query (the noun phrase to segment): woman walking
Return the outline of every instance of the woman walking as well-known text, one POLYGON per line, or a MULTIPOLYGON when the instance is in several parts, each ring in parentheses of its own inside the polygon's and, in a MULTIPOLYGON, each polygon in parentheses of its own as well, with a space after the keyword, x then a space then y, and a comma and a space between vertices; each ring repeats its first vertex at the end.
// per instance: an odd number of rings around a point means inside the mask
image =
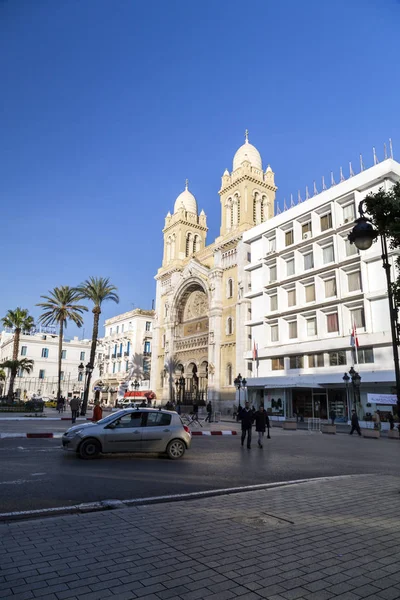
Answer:
POLYGON ((260 448, 263 448, 263 439, 266 428, 268 431, 267 438, 270 438, 270 432, 269 434, 270 424, 268 415, 264 409, 263 405, 260 405, 259 409, 254 415, 256 427, 256 431, 258 432, 258 444, 260 448))

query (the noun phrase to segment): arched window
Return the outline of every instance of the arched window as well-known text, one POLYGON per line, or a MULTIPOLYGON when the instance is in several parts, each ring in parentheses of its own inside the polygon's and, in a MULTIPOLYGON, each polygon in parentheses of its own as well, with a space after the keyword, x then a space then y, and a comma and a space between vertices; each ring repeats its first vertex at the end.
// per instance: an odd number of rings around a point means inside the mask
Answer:
POLYGON ((188 233, 186 239, 186 249, 185 254, 187 258, 190 254, 191 246, 191 241, 192 237, 191 233, 188 233))
POLYGON ((257 195, 255 195, 253 199, 253 222, 256 226, 257 222, 257 209, 256 211, 257 203, 257 195))
POLYGON ((195 253, 200 249, 199 246, 200 246, 199 241, 199 236, 197 235, 195 235, 193 239, 193 253, 195 253))
POLYGON ((232 384, 232 365, 230 364, 228 364, 226 368, 226 384, 229 386, 233 385, 232 384))
POLYGON ((240 223, 240 199, 241 198, 237 197, 237 207, 236 205, 237 213, 237 219, 236 221, 238 226, 240 223))
POLYGON ((172 261, 175 257, 175 250, 176 236, 174 233, 171 238, 171 253, 170 253, 172 261))
POLYGON ((230 317, 228 317, 227 322, 227 334, 230 335, 233 333, 233 319, 230 317))
POLYGON ((234 225, 234 217, 235 207, 231 199, 230 204, 230 214, 231 220, 230 225, 232 229, 234 225))
POLYGON ((166 243, 166 258, 167 262, 169 262, 171 258, 171 237, 169 236, 166 243))
POLYGON ((227 283, 227 296, 228 298, 232 298, 233 296, 233 280, 230 278, 227 283))

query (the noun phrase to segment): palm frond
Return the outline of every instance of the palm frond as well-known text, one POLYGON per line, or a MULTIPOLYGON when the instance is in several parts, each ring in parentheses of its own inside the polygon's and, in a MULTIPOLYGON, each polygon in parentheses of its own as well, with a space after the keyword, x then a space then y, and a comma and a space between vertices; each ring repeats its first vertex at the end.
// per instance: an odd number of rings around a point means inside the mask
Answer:
POLYGON ((76 288, 79 293, 84 298, 92 301, 95 306, 100 308, 104 301, 112 301, 119 304, 119 297, 117 293, 117 287, 110 283, 110 278, 98 277, 90 277, 76 288))
POLYGON ((18 306, 15 310, 9 310, 5 316, 1 320, 4 327, 17 330, 24 331, 28 331, 34 327, 34 319, 29 313, 28 309, 24 309, 18 306))
POLYGON ((86 306, 81 304, 76 303, 83 298, 76 288, 72 288, 68 286, 57 287, 50 291, 48 296, 40 296, 47 302, 41 302, 36 305, 44 309, 43 313, 37 321, 45 326, 57 324, 59 325, 63 324, 63 327, 67 327, 67 323, 71 320, 80 328, 83 324, 82 314, 88 310, 86 306))

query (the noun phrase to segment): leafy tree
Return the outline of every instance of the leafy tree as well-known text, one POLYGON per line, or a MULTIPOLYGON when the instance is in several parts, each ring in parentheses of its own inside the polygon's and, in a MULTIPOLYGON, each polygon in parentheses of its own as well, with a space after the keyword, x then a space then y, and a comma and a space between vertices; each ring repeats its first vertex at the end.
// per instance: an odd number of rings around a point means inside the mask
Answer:
POLYGON ((6 316, 1 319, 3 326, 7 328, 13 329, 14 333, 13 348, 13 353, 12 360, 18 360, 20 338, 21 332, 30 331, 34 326, 34 319, 29 313, 28 309, 23 309, 18 307, 14 310, 9 310, 6 315, 6 316))
POLYGON ((54 325, 58 325, 59 329, 58 377, 57 401, 59 401, 61 394, 61 378, 62 356, 62 350, 64 330, 67 326, 68 321, 72 321, 80 328, 83 324, 83 320, 82 316, 83 312, 88 310, 86 306, 77 304, 82 298, 81 294, 77 289, 66 286, 60 286, 49 292, 50 296, 41 296, 46 302, 36 304, 44 310, 38 321, 45 326, 54 325))
POLYGON ((174 397, 174 379, 175 373, 178 369, 181 363, 174 355, 165 362, 164 369, 165 374, 168 375, 169 387, 169 400, 172 401, 174 397))
MULTIPOLYGON (((94 316, 93 321, 92 339, 90 357, 90 365, 94 366, 97 343, 100 317, 102 304, 106 301, 112 301, 119 304, 119 297, 117 294, 117 288, 111 283, 109 278, 97 277, 91 277, 78 286, 77 290, 82 298, 90 300, 94 306, 92 310, 94 316)), ((82 409, 82 414, 85 414, 87 405, 92 373, 88 373, 87 380, 82 409)))
MULTIPOLYGON (((383 234, 387 238, 390 249, 400 249, 400 182, 397 182, 392 188, 386 191, 382 188, 377 192, 368 194, 365 199, 366 208, 371 218, 372 223, 374 224, 380 234, 383 234)), ((396 260, 397 271, 398 275, 393 285, 393 295, 397 306, 400 305, 400 255, 396 260)))
POLYGON ((17 375, 18 371, 30 373, 34 365, 34 361, 30 359, 24 358, 20 360, 8 360, 1 363, 0 366, 3 369, 9 369, 10 373, 10 380, 8 393, 8 397, 12 400, 14 393, 14 382, 17 375))
POLYGON ((0 369, 0 395, 4 394, 3 393, 3 382, 4 382, 6 378, 6 374, 4 370, 2 369, 0 369))

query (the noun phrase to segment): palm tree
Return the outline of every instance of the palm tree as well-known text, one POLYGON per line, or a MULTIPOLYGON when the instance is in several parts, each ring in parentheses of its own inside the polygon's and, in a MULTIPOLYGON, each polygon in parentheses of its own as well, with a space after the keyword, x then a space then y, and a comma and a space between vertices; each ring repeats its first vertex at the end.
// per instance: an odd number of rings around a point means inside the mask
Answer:
POLYGON ((4 370, 2 369, 0 369, 0 396, 4 395, 3 394, 3 382, 5 382, 6 378, 6 374, 4 370))
MULTIPOLYGON (((119 304, 119 298, 116 286, 110 283, 110 279, 101 277, 91 277, 80 285, 77 289, 82 298, 90 300, 94 306, 92 310, 94 316, 93 321, 92 340, 89 364, 93 370, 94 366, 100 318, 102 303, 109 300, 119 304)), ((83 402, 81 413, 83 416, 86 412, 91 379, 91 370, 88 370, 83 402)))
POLYGON ((174 377, 175 373, 178 369, 181 363, 174 355, 165 362, 164 369, 165 373, 169 375, 169 401, 172 401, 174 397, 174 377))
POLYGON ((7 360, 0 364, 1 369, 10 369, 10 381, 8 393, 8 397, 11 399, 13 398, 14 390, 14 382, 18 372, 24 373, 25 372, 29 374, 33 368, 34 362, 33 360, 25 358, 19 360, 7 360))
POLYGON ((74 322, 80 328, 83 324, 83 320, 82 316, 83 312, 88 310, 86 306, 76 303, 82 299, 82 295, 77 289, 66 286, 60 286, 49 292, 50 296, 41 296, 45 301, 36 305, 44 309, 44 313, 40 316, 38 322, 46 326, 58 324, 59 330, 58 378, 57 402, 59 402, 61 395, 61 374, 62 356, 63 334, 69 320, 74 322))
POLYGON ((1 320, 4 327, 12 329, 14 331, 13 352, 12 360, 18 360, 20 336, 21 332, 29 331, 35 326, 33 317, 29 315, 29 310, 18 307, 14 310, 9 310, 6 315, 1 320))

